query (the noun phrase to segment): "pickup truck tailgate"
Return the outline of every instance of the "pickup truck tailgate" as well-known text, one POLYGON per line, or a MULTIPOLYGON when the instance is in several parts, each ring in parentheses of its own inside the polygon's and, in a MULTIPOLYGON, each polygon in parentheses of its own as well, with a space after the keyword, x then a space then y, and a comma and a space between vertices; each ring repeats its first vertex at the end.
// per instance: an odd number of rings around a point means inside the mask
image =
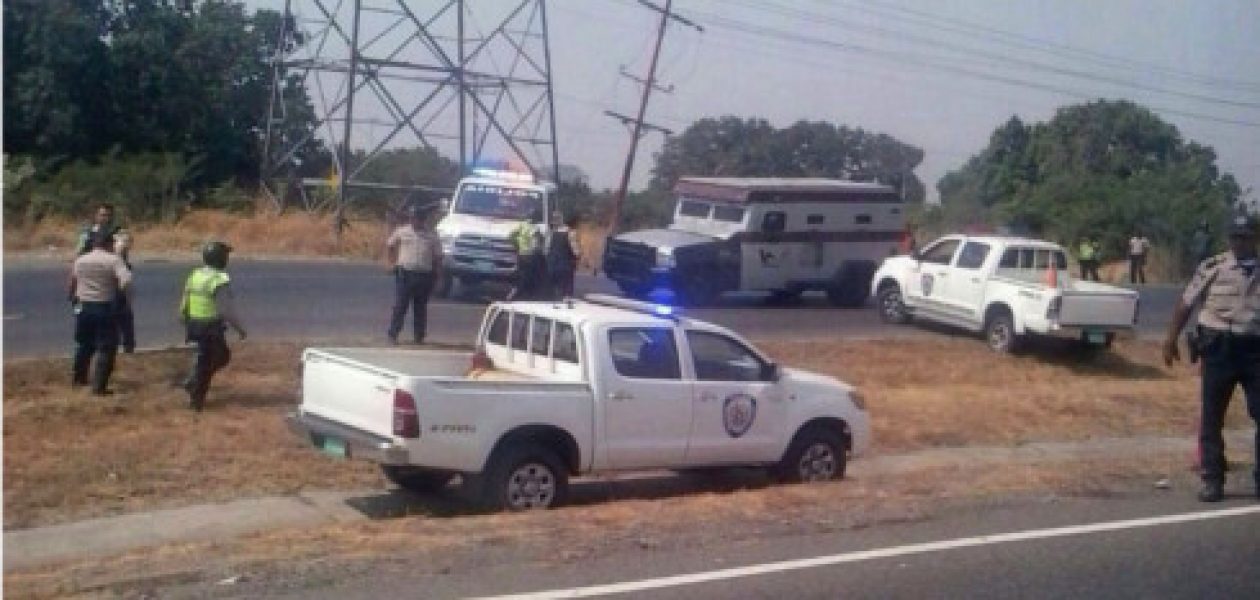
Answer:
POLYGON ((1063 292, 1059 321, 1067 326, 1132 327, 1135 323, 1138 306, 1138 293, 1127 290, 1112 290, 1077 289, 1063 292))
POLYGON ((330 352, 309 349, 303 358, 302 395, 301 411, 357 429, 384 437, 392 437, 393 395, 398 374, 385 369, 365 365, 330 352))

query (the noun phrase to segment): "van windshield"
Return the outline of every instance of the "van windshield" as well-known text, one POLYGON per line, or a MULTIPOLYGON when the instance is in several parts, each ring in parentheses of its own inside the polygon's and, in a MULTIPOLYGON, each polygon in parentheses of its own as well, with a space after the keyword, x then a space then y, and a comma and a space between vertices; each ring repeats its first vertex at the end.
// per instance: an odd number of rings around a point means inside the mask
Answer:
POLYGON ((513 220, 522 220, 529 219, 536 224, 543 221, 543 204, 542 193, 536 190, 489 184, 469 183, 461 187, 452 212, 463 214, 513 220))

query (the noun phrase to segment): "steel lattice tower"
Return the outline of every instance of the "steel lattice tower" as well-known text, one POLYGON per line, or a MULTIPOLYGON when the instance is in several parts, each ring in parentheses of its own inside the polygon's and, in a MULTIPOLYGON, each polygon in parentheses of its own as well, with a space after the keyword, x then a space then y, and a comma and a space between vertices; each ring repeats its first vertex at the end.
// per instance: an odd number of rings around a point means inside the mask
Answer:
MULTIPOLYGON (((396 182, 363 180, 363 171, 384 149, 420 146, 432 148, 458 161, 464 171, 484 161, 511 162, 540 176, 558 179, 558 155, 545 0, 286 0, 280 42, 273 58, 272 95, 264 141, 262 180, 274 200, 281 181, 293 185, 301 151, 313 144, 322 145, 334 160, 328 177, 303 179, 300 186, 336 185, 335 210, 340 225, 348 192, 357 189, 411 189, 425 186, 399 186, 396 182), (296 90, 305 89, 313 105, 317 127, 313 133, 285 128, 296 90), (303 38, 300 44, 289 43, 295 32, 303 38)), ((302 193, 307 209, 314 208, 302 193)))

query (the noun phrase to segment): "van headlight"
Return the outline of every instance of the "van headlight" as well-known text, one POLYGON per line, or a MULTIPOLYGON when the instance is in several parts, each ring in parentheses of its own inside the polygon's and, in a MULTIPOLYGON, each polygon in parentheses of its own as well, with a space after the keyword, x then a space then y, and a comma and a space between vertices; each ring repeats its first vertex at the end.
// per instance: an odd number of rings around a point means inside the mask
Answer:
POLYGON ((659 248, 656 252, 656 258, 655 265, 659 268, 672 268, 676 267, 676 260, 672 249, 666 248, 659 248))

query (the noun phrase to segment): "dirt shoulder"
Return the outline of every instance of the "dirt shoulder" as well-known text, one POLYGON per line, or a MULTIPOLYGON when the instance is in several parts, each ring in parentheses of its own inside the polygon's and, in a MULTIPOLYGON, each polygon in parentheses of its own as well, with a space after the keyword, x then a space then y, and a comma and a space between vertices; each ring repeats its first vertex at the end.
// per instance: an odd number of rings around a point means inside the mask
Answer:
MULTIPOLYGON (((328 460, 286 431, 281 416, 294 405, 299 346, 283 344, 240 344, 234 362, 211 394, 209 411, 197 416, 184 409, 180 391, 168 386, 185 368, 188 355, 175 351, 122 359, 114 398, 105 402, 65 387, 65 360, 30 360, 5 364, 5 528, 26 527, 119 513, 245 497, 331 489, 380 491, 357 506, 370 520, 280 530, 219 542, 177 544, 5 574, 6 589, 15 597, 143 595, 167 586, 213 582, 243 574, 279 586, 307 586, 380 566, 380 556, 412 573, 470 573, 487 561, 579 561, 635 549, 706 547, 764 536, 838 530, 930 517, 946 505, 1003 502, 1010 498, 1150 492, 1155 480, 1168 479, 1174 488, 1192 490, 1194 480, 1187 448, 1143 448, 1140 453, 1046 453, 1044 459, 972 464, 910 459, 896 469, 873 469, 891 455, 931 456, 936 448, 992 453, 1033 443, 1132 437, 1190 438, 1194 429, 1196 381, 1190 368, 1157 368, 1155 344, 1121 344, 1113 355, 1091 364, 1053 353, 1036 357, 997 358, 973 340, 942 340, 767 342, 761 345, 784 364, 834 374, 864 390, 875 428, 874 458, 855 462, 851 478, 815 486, 775 486, 756 470, 711 477, 604 478, 579 486, 573 506, 543 513, 486 515, 472 514, 453 491, 435 498, 397 498, 370 464, 328 460), (543 535, 565 550, 553 556, 537 557, 535 543, 543 535)), ((1229 413, 1230 428, 1251 426, 1238 401, 1229 413)), ((1235 458, 1246 459, 1247 448, 1234 448, 1235 458)))
MULTIPOLYGON (((9 361, 4 366, 5 528, 28 527, 112 514, 254 496, 298 493, 305 490, 383 488, 386 484, 372 464, 333 461, 313 451, 284 427, 283 414, 295 407, 300 345, 243 343, 236 346, 233 365, 215 382, 205 414, 187 411, 182 390, 172 386, 188 368, 189 353, 179 350, 120 357, 113 397, 103 400, 68 387, 68 362, 62 358, 9 361)), ((764 342, 763 347, 784 364, 831 374, 858 386, 866 396, 873 423, 876 454, 900 453, 935 447, 1016 445, 1031 442, 1131 436, 1191 436, 1195 426, 1195 380, 1191 370, 1155 368, 1157 347, 1144 343, 1120 346, 1115 353, 1091 364, 1063 356, 997 358, 973 340, 944 340, 764 342)), ((1231 428, 1247 424, 1245 412, 1236 405, 1229 418, 1231 428)))

